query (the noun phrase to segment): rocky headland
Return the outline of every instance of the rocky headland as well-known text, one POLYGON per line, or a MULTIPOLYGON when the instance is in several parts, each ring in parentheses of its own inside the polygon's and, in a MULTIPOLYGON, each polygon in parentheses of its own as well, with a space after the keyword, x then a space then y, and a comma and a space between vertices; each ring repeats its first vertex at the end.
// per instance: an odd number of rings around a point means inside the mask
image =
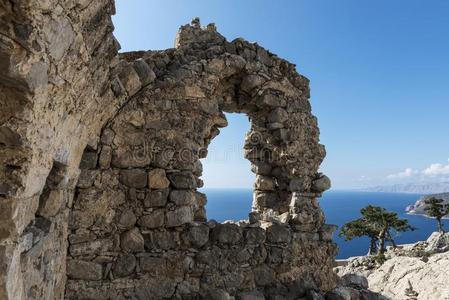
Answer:
MULTIPOLYGON (((438 194, 433 194, 424 196, 417 200, 414 204, 410 205, 405 208, 408 214, 413 214, 427 216, 427 214, 425 210, 426 206, 425 200, 429 199, 433 197, 435 198, 444 200, 443 204, 449 204, 449 193, 440 193, 438 194)), ((447 218, 447 215, 446 217, 443 218, 447 218)))

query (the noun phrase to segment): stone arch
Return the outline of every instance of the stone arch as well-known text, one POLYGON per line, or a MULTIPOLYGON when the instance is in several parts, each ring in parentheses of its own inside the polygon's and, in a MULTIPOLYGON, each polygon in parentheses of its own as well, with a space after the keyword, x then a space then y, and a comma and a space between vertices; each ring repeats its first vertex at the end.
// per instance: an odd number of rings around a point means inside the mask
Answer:
POLYGON ((331 270, 335 249, 316 199, 330 184, 328 178, 316 172, 326 152, 318 140, 318 127, 310 109, 308 80, 296 72, 295 66, 275 56, 259 46, 240 39, 228 43, 212 25, 202 28, 195 22, 181 28, 176 40, 176 48, 163 51, 133 52, 122 55, 113 89, 115 94, 131 96, 103 128, 97 147, 84 152, 69 225, 68 276, 66 295, 68 299, 137 297, 144 299, 214 297, 225 294, 260 293, 270 296, 302 297, 306 288, 328 290, 336 281, 331 270), (195 189, 202 186, 200 158, 207 156, 207 145, 227 123, 223 112, 238 112, 247 114, 251 121, 251 130, 245 142, 245 157, 251 161, 256 177, 253 208, 248 221, 237 224, 218 224, 207 221, 205 209, 206 197, 195 189))

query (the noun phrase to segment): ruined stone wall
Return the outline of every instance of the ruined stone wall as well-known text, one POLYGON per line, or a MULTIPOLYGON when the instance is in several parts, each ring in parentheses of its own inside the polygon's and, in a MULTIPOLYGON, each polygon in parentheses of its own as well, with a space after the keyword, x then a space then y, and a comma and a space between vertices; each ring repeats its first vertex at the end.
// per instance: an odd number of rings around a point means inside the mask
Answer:
POLYGON ((111 87, 112 70, 118 62, 117 53, 119 47, 112 34, 113 28, 110 16, 114 11, 114 3, 109 0, 86 1, 26 0, 22 1, 6 0, 0 2, 0 253, 0 299, 59 299, 64 295, 68 208, 73 198, 73 192, 79 172, 78 166, 84 149, 91 138, 97 136, 105 122, 112 116, 126 97, 115 97, 111 87))
POLYGON ((211 26, 204 30, 196 23, 183 27, 178 36, 175 49, 157 52, 135 52, 117 56, 119 46, 112 34, 113 28, 110 15, 114 13, 114 1, 0 0, 0 211, 0 299, 50 299, 115 298, 127 295, 141 299, 205 296, 211 298, 210 293, 235 293, 257 289, 268 295, 300 294, 304 287, 326 290, 334 284, 334 276, 330 270, 335 250, 316 200, 330 182, 316 171, 324 156, 324 148, 319 144, 316 121, 310 112, 308 80, 296 73, 294 66, 259 47, 241 40, 228 42, 211 26), (257 175, 253 208, 248 222, 237 224, 206 223, 205 196, 195 190, 202 185, 200 159, 207 155, 207 146, 226 123, 223 112, 247 113, 252 123, 246 142, 246 155, 257 175))
POLYGON ((228 42, 210 25, 204 30, 195 24, 182 27, 178 35, 176 49, 156 52, 140 52, 124 54, 123 58, 131 62, 137 74, 144 73, 154 81, 134 96, 103 129, 98 146, 86 148, 80 167, 81 171, 69 223, 68 278, 66 294, 67 299, 126 299, 130 297, 141 299, 214 299, 220 295, 242 296, 249 293, 265 295, 268 299, 295 299, 304 296, 306 289, 329 290, 336 282, 331 268, 335 247, 331 240, 331 228, 323 224, 324 218, 315 199, 329 186, 328 178, 316 173, 325 152, 319 142, 316 121, 310 112, 308 80, 296 73, 294 66, 268 52, 259 46, 242 40, 228 42), (196 190, 204 185, 200 178, 202 171, 200 159, 207 155, 207 146, 227 123, 223 112, 245 113, 251 120, 251 129, 245 141, 245 155, 251 162, 255 174, 253 209, 247 221, 223 224, 207 221, 205 209, 206 196, 196 190))

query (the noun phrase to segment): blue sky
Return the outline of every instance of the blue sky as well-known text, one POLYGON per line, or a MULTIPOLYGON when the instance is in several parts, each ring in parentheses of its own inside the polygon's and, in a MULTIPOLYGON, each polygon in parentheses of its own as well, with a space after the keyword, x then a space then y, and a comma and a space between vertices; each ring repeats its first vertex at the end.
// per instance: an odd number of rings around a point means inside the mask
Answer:
MULTIPOLYGON (((449 139, 446 133, 449 126, 449 0, 383 0, 371 1, 349 0, 279 0, 116 0, 117 14, 114 18, 115 34, 122 46, 122 51, 173 48, 175 34, 180 25, 188 23, 195 16, 200 17, 204 25, 211 22, 216 23, 219 31, 230 40, 240 37, 253 41, 296 64, 299 72, 311 79, 313 113, 318 117, 322 143, 326 145, 328 155, 321 169, 331 177, 335 189, 406 182, 449 180, 449 139)), ((239 150, 242 145, 244 134, 249 126, 245 117, 231 115, 229 127, 224 129, 210 147, 210 157, 204 161, 204 179, 207 187, 243 187, 252 185, 253 176, 239 150), (227 155, 222 149, 231 149, 227 155)))

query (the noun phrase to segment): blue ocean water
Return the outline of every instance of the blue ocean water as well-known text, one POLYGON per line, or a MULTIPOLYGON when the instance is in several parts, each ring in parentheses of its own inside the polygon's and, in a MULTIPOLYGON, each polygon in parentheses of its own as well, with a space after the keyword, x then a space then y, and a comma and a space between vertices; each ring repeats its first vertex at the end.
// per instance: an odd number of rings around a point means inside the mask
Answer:
MULTIPOLYGON (((420 216, 414 215, 407 215, 405 212, 405 207, 413 203, 421 197, 421 195, 411 194, 386 193, 370 192, 337 191, 327 191, 319 201, 326 217, 326 223, 340 226, 360 216, 360 209, 370 204, 383 207, 390 211, 397 212, 400 217, 408 219, 411 225, 418 229, 412 232, 407 232, 398 234, 395 239, 398 244, 412 243, 417 241, 424 240, 436 229, 436 224, 435 220, 420 216)), ((249 189, 203 189, 203 191, 208 196, 207 213, 208 219, 214 219, 220 222, 227 220, 238 220, 247 219, 251 208, 252 196, 252 191, 249 189)), ((350 241, 345 241, 336 234, 334 234, 334 239, 340 249, 337 258, 345 258, 353 256, 363 255, 367 253, 369 240, 366 238, 361 238, 350 241)), ((444 220, 444 224, 445 228, 449 229, 449 220, 444 220)))

